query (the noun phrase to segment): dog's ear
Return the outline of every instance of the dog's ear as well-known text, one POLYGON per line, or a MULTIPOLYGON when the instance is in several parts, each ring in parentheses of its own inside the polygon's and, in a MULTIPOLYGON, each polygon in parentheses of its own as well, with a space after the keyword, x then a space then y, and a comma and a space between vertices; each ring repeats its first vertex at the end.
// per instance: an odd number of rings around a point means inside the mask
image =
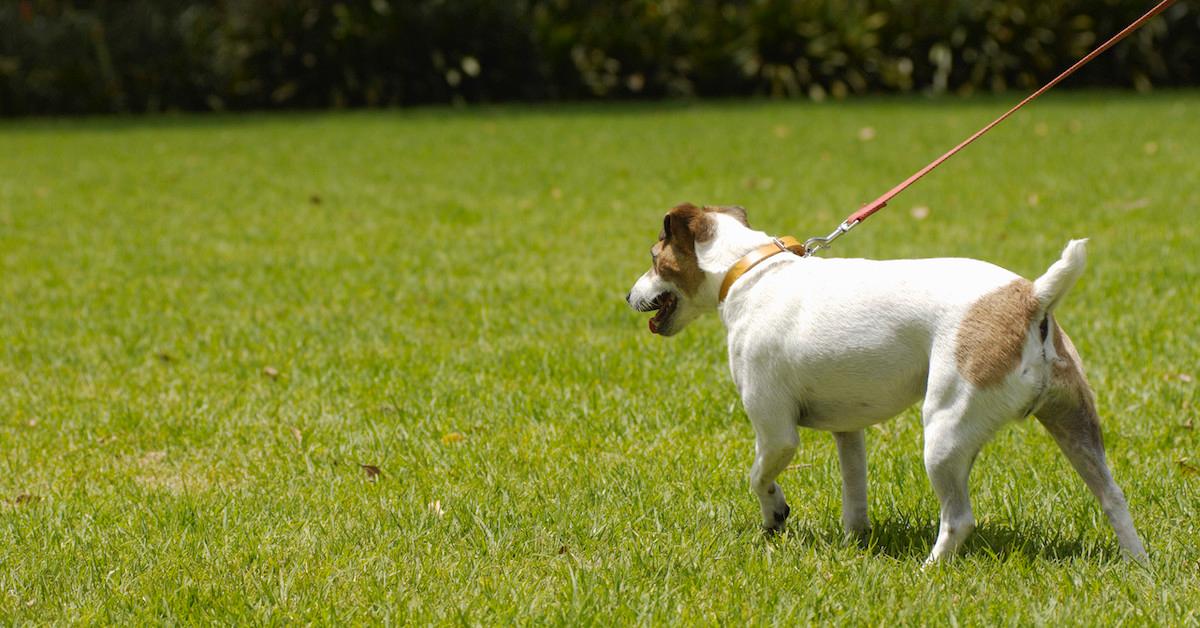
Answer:
POLYGON ((714 228, 711 217, 708 216, 706 211, 690 203, 683 203, 671 209, 664 217, 663 231, 659 239, 684 244, 689 246, 695 242, 703 242, 713 237, 714 228))
POLYGON ((734 218, 745 226, 749 226, 746 209, 737 205, 732 206, 720 206, 709 208, 712 211, 728 215, 734 218))

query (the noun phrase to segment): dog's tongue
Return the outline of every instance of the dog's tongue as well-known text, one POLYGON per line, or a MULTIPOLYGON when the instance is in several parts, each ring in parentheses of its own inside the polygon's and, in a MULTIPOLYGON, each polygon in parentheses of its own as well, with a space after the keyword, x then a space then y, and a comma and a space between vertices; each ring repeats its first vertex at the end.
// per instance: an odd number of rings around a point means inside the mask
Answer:
POLYGON ((648 326, 651 332, 655 334, 660 334, 661 326, 663 319, 668 318, 670 310, 674 307, 674 297, 668 295, 664 297, 657 312, 649 320, 648 326))

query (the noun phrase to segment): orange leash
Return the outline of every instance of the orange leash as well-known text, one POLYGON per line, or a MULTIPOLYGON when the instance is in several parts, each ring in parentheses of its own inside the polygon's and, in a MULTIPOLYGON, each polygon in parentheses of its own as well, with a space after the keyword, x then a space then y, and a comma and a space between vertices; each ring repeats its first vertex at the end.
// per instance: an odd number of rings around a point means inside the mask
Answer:
POLYGON ((1173 4, 1176 0, 1162 0, 1158 5, 1071 66, 1055 78, 1028 96, 999 117, 885 193, 848 216, 836 230, 825 237, 814 237, 805 242, 807 256, 821 249, 828 248, 833 241, 887 205, 889 201, 956 153, 970 144, 1028 103, 1052 88, 1080 68, 1139 28, 1173 4))

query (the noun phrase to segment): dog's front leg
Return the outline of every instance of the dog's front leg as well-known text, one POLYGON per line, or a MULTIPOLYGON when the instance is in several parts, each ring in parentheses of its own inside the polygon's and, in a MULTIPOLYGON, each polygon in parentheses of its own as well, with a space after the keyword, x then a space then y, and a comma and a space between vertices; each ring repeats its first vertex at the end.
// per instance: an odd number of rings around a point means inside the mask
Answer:
POLYGON ((754 425, 756 433, 756 457, 750 473, 751 489, 760 502, 764 528, 771 532, 781 530, 790 512, 782 490, 775 480, 791 461, 798 446, 798 437, 794 416, 794 407, 789 411, 784 404, 764 403, 760 401, 746 404, 747 411, 754 425))
POLYGON ((833 432, 839 457, 842 481, 842 522, 847 538, 861 536, 869 530, 867 490, 867 470, 864 432, 860 430, 852 432, 833 432))

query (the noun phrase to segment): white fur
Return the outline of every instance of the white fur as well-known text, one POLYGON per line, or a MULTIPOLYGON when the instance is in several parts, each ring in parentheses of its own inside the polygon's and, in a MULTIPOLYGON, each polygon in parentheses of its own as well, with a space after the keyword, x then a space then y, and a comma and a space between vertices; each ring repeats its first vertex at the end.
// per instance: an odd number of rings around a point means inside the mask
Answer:
POLYGON ((1086 239, 1079 239, 1070 241, 1062 253, 1061 258, 1052 265, 1043 276, 1035 280, 1035 293, 1043 308, 1049 312, 1056 304, 1058 299, 1070 289, 1082 273, 1086 265, 1086 239))
MULTIPOLYGON (((955 362, 956 332, 969 307, 983 296, 1019 278, 1016 274, 991 264, 971 259, 876 260, 804 258, 780 253, 737 279, 724 302, 717 304, 717 290, 727 270, 747 252, 770 241, 768 234, 750 229, 728 215, 713 213, 716 237, 695 246, 705 281, 696 295, 681 301, 673 334, 702 312, 716 308, 726 328, 730 369, 756 433, 756 455, 751 471, 751 486, 760 503, 765 527, 779 529, 790 512, 776 478, 792 459, 798 443, 797 425, 834 433, 842 469, 843 504, 842 521, 848 535, 868 529, 864 428, 891 418, 923 398, 924 454, 927 470, 942 507, 941 524, 929 563, 951 556, 975 525, 965 481, 977 452, 1002 424, 1032 413, 1046 387, 1055 355, 1050 337, 1043 342, 1035 326, 1028 335, 1021 362, 999 385, 979 390, 959 373, 955 362)), ((1086 241, 1075 239, 1033 287, 1044 314, 1048 314, 1084 270, 1086 241)), ((1121 497, 1105 503, 1124 549, 1136 558, 1144 555, 1120 491, 1107 474, 1101 449, 1098 488, 1121 497)), ((651 270, 638 281, 629 297, 630 304, 646 303, 671 286, 651 270)))

